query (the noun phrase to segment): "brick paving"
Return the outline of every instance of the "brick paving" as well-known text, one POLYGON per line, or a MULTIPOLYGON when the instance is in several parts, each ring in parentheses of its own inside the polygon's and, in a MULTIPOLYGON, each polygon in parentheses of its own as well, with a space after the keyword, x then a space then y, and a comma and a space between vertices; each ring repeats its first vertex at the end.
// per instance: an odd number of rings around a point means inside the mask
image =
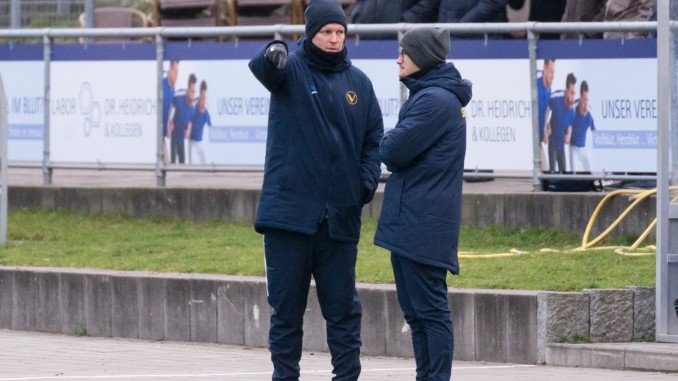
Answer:
MULTIPOLYGON (((265 349, 240 347, 214 344, 170 342, 154 342, 135 340, 70 336, 30 332, 0 330, 0 381, 61 380, 112 380, 116 381, 163 380, 211 381, 216 380, 271 380, 271 366, 268 353, 265 349)), ((541 366, 458 361, 454 363, 453 377, 454 381, 512 381, 584 381, 588 380, 605 381, 678 381, 678 374, 541 366)), ((414 363, 412 359, 364 356, 362 360, 363 370, 360 380, 369 381, 395 381, 414 380, 414 363)), ((305 351, 301 364, 303 381, 317 381, 332 379, 329 354, 305 351)))

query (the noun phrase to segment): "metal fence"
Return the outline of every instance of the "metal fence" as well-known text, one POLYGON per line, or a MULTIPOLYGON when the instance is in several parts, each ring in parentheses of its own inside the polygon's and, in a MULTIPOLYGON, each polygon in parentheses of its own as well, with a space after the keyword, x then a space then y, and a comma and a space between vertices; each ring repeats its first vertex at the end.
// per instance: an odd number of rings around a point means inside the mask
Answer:
POLYGON ((6 178, 8 164, 7 147, 8 139, 7 135, 8 129, 8 122, 7 99, 5 93, 3 82, 0 76, 0 245, 6 244, 7 240, 7 223, 8 201, 7 194, 8 188, 6 178))
POLYGON ((134 3, 132 0, 0 0, 0 28, 17 27, 71 27, 78 26, 78 19, 80 14, 84 13, 89 4, 92 8, 98 7, 121 6, 128 6, 134 3))
MULTIPOLYGON (((10 29, 0 30, 0 38, 14 40, 42 38, 44 53, 45 79, 44 105, 46 110, 50 109, 49 98, 51 48, 55 41, 111 36, 122 37, 146 37, 155 39, 157 71, 157 104, 162 104, 162 91, 164 52, 164 42, 170 38, 206 38, 272 37, 280 39, 304 34, 304 25, 271 25, 265 26, 169 28, 111 28, 91 29, 75 28, 53 29, 10 29)), ((392 34, 399 37, 408 30, 424 26, 434 26, 461 35, 479 35, 487 39, 494 34, 500 34, 521 32, 526 33, 531 73, 537 73, 537 43, 540 33, 575 33, 583 37, 586 33, 617 32, 657 32, 657 22, 607 22, 573 23, 547 23, 530 22, 524 23, 433 24, 349 24, 348 33, 357 39, 374 34, 392 34)), ((158 107, 157 146, 157 159, 155 165, 123 165, 108 163, 54 163, 50 161, 49 144, 50 114, 46 112, 44 118, 44 155, 42 164, 45 184, 51 184, 52 170, 61 168, 78 169, 155 170, 158 186, 165 186, 165 174, 170 171, 216 172, 221 171, 263 171, 261 167, 240 167, 212 165, 204 166, 193 165, 189 166, 164 164, 162 158, 162 108, 158 107)), ((541 172, 538 133, 538 109, 536 75, 531 75, 531 90, 533 141, 533 173, 470 172, 465 174, 465 178, 532 178, 535 190, 541 190, 541 179, 655 180, 657 176, 598 173, 587 175, 546 174, 541 172)), ((31 163, 17 163, 12 166, 27 167, 36 167, 31 163)), ((401 92, 401 104, 404 100, 405 92, 401 92)))
POLYGON ((676 54, 675 25, 678 19, 678 0, 664 0, 658 2, 658 38, 657 42, 658 68, 658 115, 657 174, 657 238, 656 281, 656 337, 658 341, 678 343, 678 241, 675 237, 678 226, 678 200, 671 188, 678 183, 678 121, 675 114, 678 109, 678 90, 676 80, 676 54))

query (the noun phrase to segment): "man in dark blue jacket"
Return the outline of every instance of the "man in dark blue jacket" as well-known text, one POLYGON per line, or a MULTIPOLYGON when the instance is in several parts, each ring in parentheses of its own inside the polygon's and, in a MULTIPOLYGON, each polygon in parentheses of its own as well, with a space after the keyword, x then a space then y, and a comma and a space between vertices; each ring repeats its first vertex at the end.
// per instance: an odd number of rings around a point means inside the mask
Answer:
POLYGON ((273 310, 269 335, 269 345, 274 366, 273 380, 298 380, 302 345, 302 326, 311 276, 315 279, 318 300, 327 325, 327 339, 337 380, 356 380, 360 373, 360 337, 361 307, 355 288, 355 268, 362 206, 371 200, 376 189, 380 172, 378 145, 383 133, 383 123, 380 109, 370 81, 365 74, 351 64, 344 45, 347 20, 337 0, 312 0, 305 12, 307 37, 299 42, 299 47, 288 55, 287 45, 281 41, 271 41, 250 61, 250 68, 256 77, 271 93, 266 152, 264 182, 254 228, 264 235, 268 300, 273 310))
POLYGON ((509 0, 441 0, 440 4, 438 22, 453 23, 499 22, 506 22, 506 6, 509 0))
POLYGON ((384 136, 380 144, 381 159, 392 173, 387 182, 382 208, 374 244, 390 250, 399 303, 410 328, 417 370, 417 380, 441 381, 450 379, 454 338, 447 297, 446 272, 459 273, 457 253, 461 213, 461 196, 466 140, 465 107, 471 100, 471 83, 463 79, 452 63, 445 63, 450 45, 449 32, 435 28, 419 28, 406 33, 400 43, 402 50, 396 63, 400 66, 399 76, 410 91, 410 97, 401 108, 396 126, 384 136))
POLYGON ((352 12, 351 18, 353 23, 369 24, 372 23, 397 23, 401 22, 414 23, 428 23, 435 22, 437 18, 438 6, 440 0, 357 0, 352 12))

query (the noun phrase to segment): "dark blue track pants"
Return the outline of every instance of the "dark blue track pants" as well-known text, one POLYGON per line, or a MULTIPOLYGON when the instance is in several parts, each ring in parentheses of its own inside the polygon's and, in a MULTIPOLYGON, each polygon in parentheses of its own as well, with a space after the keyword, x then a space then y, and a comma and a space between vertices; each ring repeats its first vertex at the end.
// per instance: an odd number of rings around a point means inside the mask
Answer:
POLYGON ((447 298, 446 269, 427 265, 414 261, 400 255, 392 253, 391 258, 396 284, 398 299, 406 321, 410 327, 416 364, 416 381, 448 381, 451 377, 451 372, 454 342, 453 330, 447 298))
POLYGON ((269 347, 274 368, 273 380, 299 380, 299 363, 302 351, 303 318, 306 308, 311 276, 315 279, 318 299, 323 317, 326 321, 328 347, 332 357, 334 380, 357 380, 361 369, 359 356, 361 343, 360 335, 361 315, 361 306, 355 287, 355 270, 357 250, 357 245, 334 240, 329 237, 327 222, 321 224, 316 235, 308 235, 275 229, 268 229, 265 233, 265 249, 268 302, 273 309, 269 334, 269 347))

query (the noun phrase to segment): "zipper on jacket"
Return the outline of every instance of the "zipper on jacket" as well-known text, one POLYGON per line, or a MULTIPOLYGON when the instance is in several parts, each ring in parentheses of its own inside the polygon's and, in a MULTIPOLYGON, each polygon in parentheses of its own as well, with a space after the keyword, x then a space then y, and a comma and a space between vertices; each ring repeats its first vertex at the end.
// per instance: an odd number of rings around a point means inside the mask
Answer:
POLYGON ((328 191, 325 205, 322 216, 320 220, 321 223, 324 222, 329 219, 329 208, 332 194, 333 186, 333 174, 334 164, 334 160, 333 158, 330 170, 330 185, 328 191))
POLYGON ((328 220, 329 208, 329 201, 325 206, 323 210, 323 212, 319 222, 321 224, 328 220))
POLYGON ((329 84, 329 96, 330 104, 334 103, 333 102, 332 91, 332 82, 330 79, 329 84))

